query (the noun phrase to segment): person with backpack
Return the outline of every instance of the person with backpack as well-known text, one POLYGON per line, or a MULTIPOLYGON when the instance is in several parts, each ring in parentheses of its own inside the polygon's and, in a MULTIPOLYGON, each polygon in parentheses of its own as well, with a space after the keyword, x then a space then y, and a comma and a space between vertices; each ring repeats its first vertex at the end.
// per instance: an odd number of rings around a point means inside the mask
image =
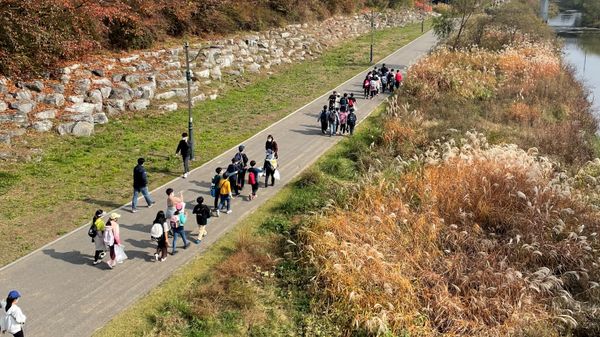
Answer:
POLYGON ((173 235, 172 251, 171 254, 174 255, 176 254, 176 246, 177 238, 179 235, 182 239, 184 244, 183 249, 187 249, 189 247, 189 243, 187 240, 184 228, 184 226, 187 221, 187 216, 182 204, 178 204, 176 210, 176 211, 173 215, 169 220, 169 222, 173 235))
POLYGON ((353 108, 350 108, 350 113, 349 113, 347 122, 348 126, 348 130, 351 136, 353 135, 354 129, 356 125, 357 119, 357 117, 353 108))
POLYGON ((229 173, 225 172, 219 184, 220 201, 219 206, 217 209, 217 217, 220 216, 220 209, 221 211, 225 205, 226 207, 226 214, 230 214, 232 212, 231 207, 231 201, 232 193, 230 180, 228 178, 228 174, 229 173))
POLYGON ((363 82, 364 98, 364 99, 368 99, 370 94, 371 79, 371 75, 367 75, 363 82))
POLYGON ((328 101, 329 107, 330 110, 336 108, 336 104, 339 97, 339 96, 336 91, 332 91, 334 92, 328 97, 328 101))
POLYGON ((378 81, 378 80, 377 76, 374 76, 370 81, 370 99, 374 99, 372 98, 377 95, 378 81))
POLYGON ((232 158, 231 162, 228 166, 226 171, 231 187, 233 191, 233 196, 239 196, 239 187, 237 183, 237 181, 238 167, 236 163, 235 158, 232 158))
POLYGON ((104 241, 105 245, 109 248, 110 256, 110 260, 106 262, 111 270, 117 263, 116 246, 121 245, 120 231, 120 227, 117 221, 121 216, 120 214, 116 213, 111 213, 108 221, 105 225, 104 236, 104 241))
POLYGON ((198 227, 199 232, 198 233, 198 237, 195 241, 196 245, 200 243, 203 237, 207 235, 206 226, 211 216, 211 212, 208 206, 203 204, 204 198, 201 196, 196 199, 198 204, 193 209, 192 213, 196 215, 196 220, 198 227))
POLYGON ((156 251, 154 254, 155 261, 165 261, 167 257, 169 244, 168 242, 169 238, 168 234, 170 229, 170 227, 164 212, 162 210, 157 213, 151 229, 151 238, 157 242, 157 246, 156 251))
POLYGON ((17 304, 21 296, 21 294, 16 290, 11 290, 8 294, 6 300, 1 302, 0 304, 3 310, 3 316, 0 322, 0 329, 3 335, 7 332, 11 334, 15 337, 24 337, 23 326, 25 324, 27 317, 23 313, 21 309, 17 304))
POLYGON ((219 189, 219 184, 222 177, 221 175, 222 169, 221 167, 217 167, 215 171, 217 173, 213 177, 211 181, 211 194, 214 198, 214 211, 216 212, 218 209, 219 200, 220 196, 219 189))
POLYGON ((266 154, 265 163, 264 161, 263 169, 265 172, 265 188, 268 187, 269 176, 271 179, 271 186, 274 186, 275 176, 274 178, 275 171, 278 167, 277 160, 274 156, 273 152, 269 150, 268 150, 266 154))
POLYGON ((133 189, 134 189, 132 201, 132 208, 131 212, 136 214, 137 210, 138 194, 140 193, 143 195, 148 206, 148 208, 151 208, 155 202, 152 199, 148 192, 148 182, 147 175, 146 171, 144 167, 145 159, 143 158, 138 158, 137 163, 133 171, 133 189))
POLYGON ((95 251, 93 264, 96 265, 105 257, 106 246, 104 242, 104 238, 105 224, 101 217, 105 215, 102 209, 98 209, 95 213, 92 219, 92 223, 88 231, 88 235, 91 239, 95 246, 95 251))
POLYGON ((250 167, 248 171, 248 182, 251 186, 252 190, 250 194, 249 195, 249 199, 250 201, 257 197, 257 193, 259 188, 259 179, 260 173, 263 171, 260 169, 255 167, 257 161, 253 160, 251 161, 250 162, 250 167))
POLYGON ((323 109, 319 114, 317 121, 321 123, 321 126, 322 134, 325 134, 327 130, 328 126, 328 121, 327 116, 328 114, 327 109, 327 105, 325 105, 324 104, 323 109))
POLYGON ((174 190, 171 188, 167 188, 165 192, 166 192, 167 196, 167 207, 165 213, 167 219, 171 217, 175 212, 176 210, 176 206, 179 204, 183 204, 183 192, 180 192, 180 196, 179 197, 175 197, 174 190))
POLYGON ((345 134, 348 130, 347 129, 347 122, 348 112, 344 111, 340 111, 339 114, 340 132, 341 135, 345 134))
POLYGON ((178 144, 176 151, 176 155, 180 153, 182 158, 184 169, 184 173, 181 178, 187 178, 190 170, 189 168, 190 154, 191 156, 190 149, 190 148, 188 140, 188 134, 184 132, 183 134, 182 132, 182 138, 178 144))
POLYGON ((393 92, 394 88, 394 81, 395 83, 394 74, 394 69, 391 69, 387 74, 386 76, 387 80, 386 80, 389 92, 393 92))
POLYGON ((353 93, 350 93, 350 95, 348 99, 348 107, 349 107, 348 111, 351 109, 349 108, 354 108, 356 111, 357 107, 357 102, 356 98, 355 98, 353 93))
POLYGON ((330 137, 336 134, 337 130, 337 125, 339 121, 339 116, 336 110, 330 110, 328 115, 329 131, 329 135, 330 137))
POLYGON ((237 184, 238 193, 243 190, 245 183, 245 176, 249 160, 246 154, 244 153, 245 145, 241 145, 238 147, 238 151, 233 158, 237 167, 237 184))
POLYGON ((401 84, 403 79, 402 76, 402 72, 401 74, 400 70, 397 70, 395 77, 395 89, 398 90, 401 84))
POLYGON ((341 98, 340 97, 339 103, 340 107, 340 111, 344 112, 348 111, 348 104, 349 106, 348 98, 348 94, 346 93, 345 92, 341 98))
POLYGON ((269 151, 270 150, 273 152, 275 159, 278 159, 278 145, 273 136, 272 135, 268 135, 267 140, 265 144, 265 151, 269 151))

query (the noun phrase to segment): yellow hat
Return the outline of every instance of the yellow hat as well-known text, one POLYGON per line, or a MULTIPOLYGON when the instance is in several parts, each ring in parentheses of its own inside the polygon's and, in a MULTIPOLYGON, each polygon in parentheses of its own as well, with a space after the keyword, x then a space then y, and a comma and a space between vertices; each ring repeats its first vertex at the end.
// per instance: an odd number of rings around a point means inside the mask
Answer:
POLYGON ((111 213, 109 217, 110 219, 115 220, 121 217, 121 215, 117 213, 111 213))

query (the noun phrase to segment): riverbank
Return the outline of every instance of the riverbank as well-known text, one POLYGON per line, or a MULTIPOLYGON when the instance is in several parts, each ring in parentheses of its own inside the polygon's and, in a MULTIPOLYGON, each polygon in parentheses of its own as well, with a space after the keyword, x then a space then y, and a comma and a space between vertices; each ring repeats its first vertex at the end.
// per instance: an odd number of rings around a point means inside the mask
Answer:
MULTIPOLYGON (((191 331, 202 331, 209 336, 252 331, 254 318, 277 327, 295 326, 297 334, 332 336, 360 335, 461 336, 595 336, 600 334, 600 321, 595 313, 600 307, 598 255, 600 161, 598 157, 596 126, 583 87, 560 59, 560 53, 551 40, 530 41, 518 31, 512 45, 491 50, 496 41, 505 41, 505 30, 494 28, 480 41, 486 45, 469 51, 443 48, 409 68, 405 85, 380 117, 375 117, 361 136, 349 139, 291 186, 295 192, 279 197, 258 229, 241 238, 238 245, 212 271, 199 276, 200 284, 157 316, 155 334, 184 335, 191 331), (226 277, 231 270, 240 271, 232 277, 226 277), (257 268, 233 268, 254 264, 257 268)), ((526 14, 535 19, 533 9, 526 14)))

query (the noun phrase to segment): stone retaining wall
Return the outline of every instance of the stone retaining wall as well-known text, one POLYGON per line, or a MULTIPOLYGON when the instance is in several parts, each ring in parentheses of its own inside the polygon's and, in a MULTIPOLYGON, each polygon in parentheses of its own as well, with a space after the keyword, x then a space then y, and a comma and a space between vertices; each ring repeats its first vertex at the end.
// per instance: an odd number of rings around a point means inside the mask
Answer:
MULTIPOLYGON (((152 107, 164 111, 172 111, 182 107, 187 95, 185 72, 185 56, 183 47, 143 51, 114 58, 97 56, 83 63, 74 63, 58 70, 59 78, 24 82, 16 82, 0 77, 0 144, 10 144, 13 138, 23 135, 26 131, 39 132, 54 131, 61 135, 90 136, 94 131, 94 125, 108 123, 110 119, 127 110, 137 113, 152 107)), ((280 65, 299 62, 316 57, 325 49, 345 40, 367 33, 370 28, 370 18, 367 14, 349 17, 335 17, 319 23, 290 25, 286 27, 190 45, 190 57, 198 56, 191 64, 193 74, 192 95, 194 104, 207 99, 216 99, 224 76, 242 76, 246 73, 259 73, 280 65)), ((421 15, 411 11, 379 13, 375 28, 397 27, 422 19, 421 15)))

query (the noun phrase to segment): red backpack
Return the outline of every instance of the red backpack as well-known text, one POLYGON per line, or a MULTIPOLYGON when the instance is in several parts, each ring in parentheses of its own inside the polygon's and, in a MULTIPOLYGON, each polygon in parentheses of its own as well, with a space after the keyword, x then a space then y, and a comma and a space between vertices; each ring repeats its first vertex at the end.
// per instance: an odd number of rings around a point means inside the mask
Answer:
POLYGON ((248 182, 251 186, 252 185, 256 184, 256 180, 255 173, 252 171, 250 171, 248 177, 248 182))

